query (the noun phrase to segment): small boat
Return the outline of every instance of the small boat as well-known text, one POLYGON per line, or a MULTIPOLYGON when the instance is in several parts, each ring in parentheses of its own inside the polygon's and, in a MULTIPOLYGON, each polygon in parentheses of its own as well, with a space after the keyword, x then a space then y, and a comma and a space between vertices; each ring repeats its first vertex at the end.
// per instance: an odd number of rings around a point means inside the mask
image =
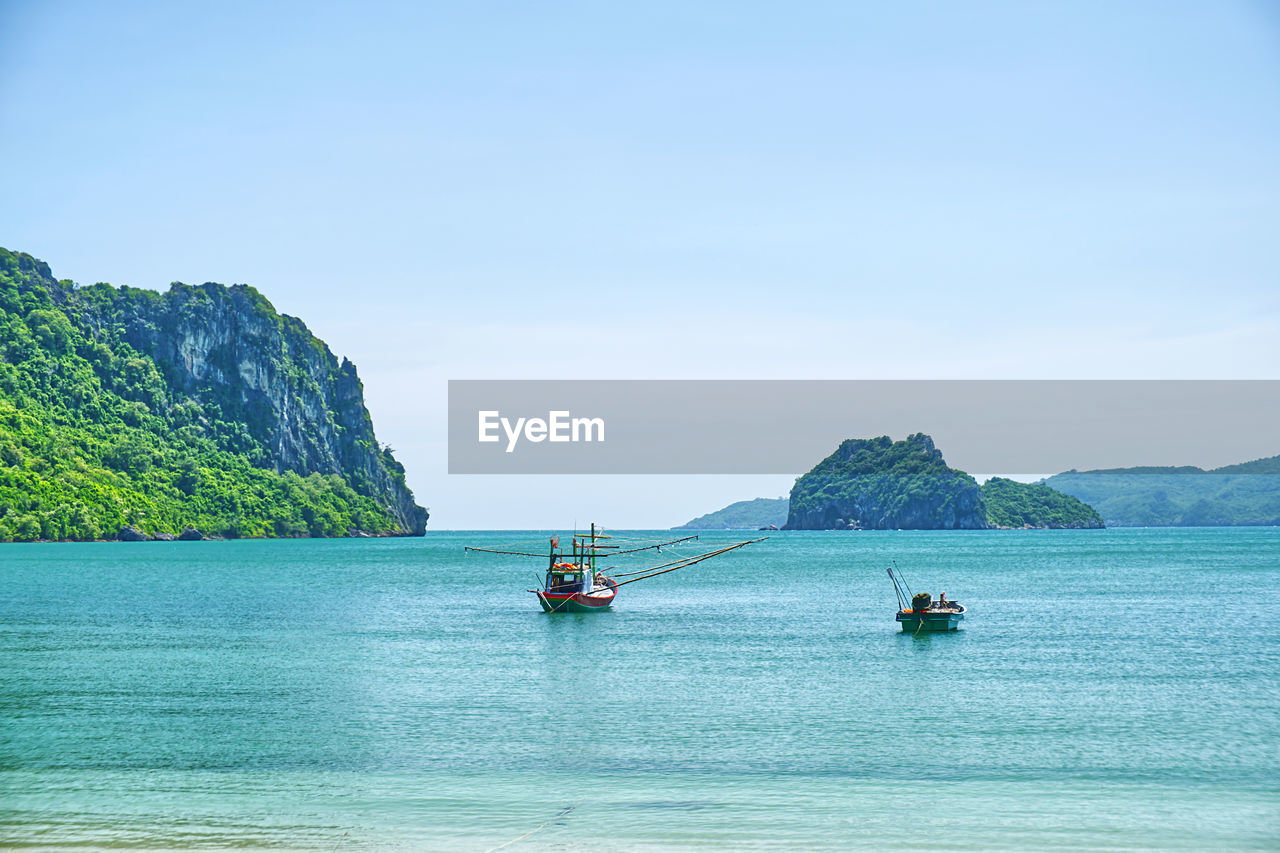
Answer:
POLYGON ((548 566, 539 588, 527 590, 536 595, 542 610, 547 613, 573 613, 596 612, 610 609, 616 598, 618 587, 687 567, 763 539, 741 542, 705 553, 681 557, 663 564, 616 574, 627 579, 620 581, 603 573, 616 567, 598 568, 597 561, 601 558, 613 558, 653 550, 661 552, 661 548, 698 539, 698 535, 637 547, 624 548, 620 545, 600 542, 612 538, 592 524, 590 532, 573 536, 571 550, 567 554, 560 551, 559 536, 551 536, 549 553, 544 555, 529 552, 467 547, 463 551, 521 556, 546 557, 548 566))
POLYGON ((967 609, 957 601, 947 600, 945 590, 936 601, 929 593, 923 592, 912 595, 901 579, 897 577, 892 568, 887 570, 895 589, 898 601, 898 610, 894 618, 901 624, 903 632, 917 633, 922 631, 935 632, 956 631, 963 620, 967 609))

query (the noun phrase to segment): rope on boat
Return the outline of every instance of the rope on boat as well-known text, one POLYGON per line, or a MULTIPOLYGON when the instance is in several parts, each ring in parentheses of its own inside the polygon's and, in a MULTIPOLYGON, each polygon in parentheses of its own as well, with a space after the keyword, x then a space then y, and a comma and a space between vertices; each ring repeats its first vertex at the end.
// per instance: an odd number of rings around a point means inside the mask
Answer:
POLYGON ((516 838, 495 847, 489 849, 486 853, 494 853, 530 836, 572 812, 576 806, 571 805, 564 809, 555 816, 549 819, 537 827, 516 838))

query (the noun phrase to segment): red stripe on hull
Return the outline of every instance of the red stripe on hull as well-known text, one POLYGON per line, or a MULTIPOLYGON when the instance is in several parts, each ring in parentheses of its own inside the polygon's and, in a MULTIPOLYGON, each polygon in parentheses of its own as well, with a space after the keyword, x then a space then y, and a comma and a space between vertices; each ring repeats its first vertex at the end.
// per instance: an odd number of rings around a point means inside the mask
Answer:
POLYGON ((604 592, 590 595, 579 593, 553 593, 542 591, 535 591, 544 609, 548 612, 559 612, 567 610, 602 610, 609 607, 616 596, 616 588, 611 588, 604 592))

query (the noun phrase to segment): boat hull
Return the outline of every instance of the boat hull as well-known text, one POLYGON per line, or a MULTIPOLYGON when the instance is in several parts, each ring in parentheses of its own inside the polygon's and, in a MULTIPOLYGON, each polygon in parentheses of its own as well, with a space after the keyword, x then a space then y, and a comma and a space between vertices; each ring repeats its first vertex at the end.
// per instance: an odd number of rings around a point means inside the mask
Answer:
POLYGON ((612 585, 605 589, 597 589, 590 594, 551 592, 540 590, 534 590, 544 612, 551 613, 571 612, 578 613, 603 611, 609 609, 616 595, 616 586, 612 585))
POLYGON ((929 631, 936 632, 956 631, 964 617, 964 612, 931 612, 899 611, 894 618, 902 625, 902 632, 912 633, 929 631))

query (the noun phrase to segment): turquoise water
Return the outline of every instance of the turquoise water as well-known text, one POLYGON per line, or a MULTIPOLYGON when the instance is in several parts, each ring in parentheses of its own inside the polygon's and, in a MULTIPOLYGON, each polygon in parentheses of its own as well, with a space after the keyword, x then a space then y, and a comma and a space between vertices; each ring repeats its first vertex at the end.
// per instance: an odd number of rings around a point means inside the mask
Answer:
MULTIPOLYGON (((835 533, 786 532, 731 555, 623 589, 609 614, 545 615, 528 592, 538 561, 462 554, 462 545, 544 540, 543 534, 431 533, 425 539, 0 546, 0 847, 292 848, 335 850, 503 850, 824 849, 1280 849, 1280 638, 1272 604, 1280 590, 1280 528, 1257 529, 835 533), (945 590, 970 608, 965 631, 915 637, 898 633, 886 566, 892 558, 917 589, 945 590)), ((736 536, 703 535, 707 550, 736 536)))

